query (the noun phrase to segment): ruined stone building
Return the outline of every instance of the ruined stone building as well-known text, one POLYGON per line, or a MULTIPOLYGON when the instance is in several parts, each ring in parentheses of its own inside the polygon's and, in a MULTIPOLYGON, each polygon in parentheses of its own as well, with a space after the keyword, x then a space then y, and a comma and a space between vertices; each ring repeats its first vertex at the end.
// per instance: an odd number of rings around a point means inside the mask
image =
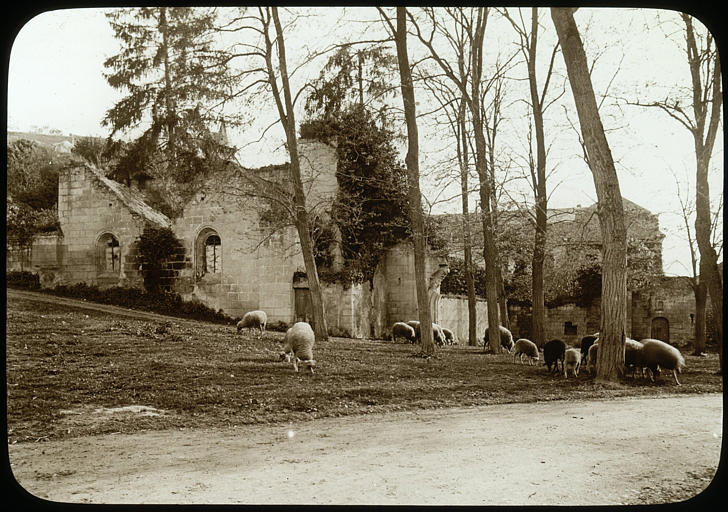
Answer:
MULTIPOLYGON (((635 339, 655 338, 679 345, 687 344, 694 340, 695 299, 687 277, 667 277, 662 274, 662 242, 665 235, 659 231, 658 217, 645 208, 623 198, 628 245, 637 248, 640 258, 639 264, 646 269, 642 282, 628 291, 627 322, 627 335, 635 339)), ((549 223, 547 233, 547 259, 552 268, 567 267, 573 268, 593 255, 600 259, 601 236, 595 204, 585 207, 549 209, 548 214, 549 223)), ((570 303, 547 307, 545 328, 547 339, 560 338, 572 345, 584 336, 598 331, 600 324, 600 302, 597 298, 587 308, 570 303)), ((516 246, 509 247, 507 239, 502 265, 506 276, 513 271, 523 247, 532 246, 534 229, 522 212, 501 211, 498 217, 498 230, 502 236, 513 241, 516 246)), ((508 307, 510 326, 515 336, 531 338, 531 307, 511 303, 508 307)), ((462 257, 462 220, 460 215, 447 215, 440 218, 443 235, 449 237, 451 255, 462 257)), ((471 223, 474 263, 482 265, 482 228, 478 217, 472 214, 471 223)))
MULTIPOLYGON (((41 284, 46 287, 62 284, 85 283, 101 287, 122 286, 143 288, 143 281, 136 243, 146 224, 170 228, 183 245, 184 251, 166 263, 165 287, 187 299, 197 301, 235 318, 250 310, 261 309, 267 312, 269 324, 281 323, 289 325, 296 321, 312 319, 305 269, 295 227, 272 230, 264 201, 241 193, 245 188, 231 168, 216 174, 185 204, 181 214, 173 220, 145 203, 138 183, 129 187, 105 177, 101 171, 87 164, 78 164, 61 172, 58 187, 59 233, 37 237, 29 255, 8 251, 8 270, 26 268, 40 275, 41 284)), ((329 332, 333 335, 356 337, 386 337, 392 322, 417 318, 417 309, 412 248, 405 242, 392 248, 377 268, 372 283, 322 283, 324 304, 329 332)), ((337 160, 335 148, 320 142, 301 140, 299 146, 307 203, 314 214, 325 215, 336 195, 338 188, 336 177, 337 160)), ((445 258, 432 254, 427 261, 427 276, 434 276, 431 292, 435 306, 439 297, 439 280, 446 266, 445 258)), ((266 167, 268 173, 284 173, 285 166, 266 167)), ((278 181, 286 181, 285 175, 281 174, 278 181)))

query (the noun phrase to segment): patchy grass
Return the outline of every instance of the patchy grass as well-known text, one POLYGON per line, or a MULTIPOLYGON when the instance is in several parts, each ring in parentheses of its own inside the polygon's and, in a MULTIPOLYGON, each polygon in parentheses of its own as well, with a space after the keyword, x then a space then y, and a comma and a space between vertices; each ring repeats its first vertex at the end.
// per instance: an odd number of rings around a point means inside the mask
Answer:
POLYGON ((318 365, 315 375, 295 373, 290 365, 278 360, 284 334, 270 331, 260 340, 253 336, 236 334, 235 327, 173 319, 165 321, 138 320, 70 307, 9 298, 7 309, 7 390, 9 442, 24 442, 101 433, 239 425, 398 410, 554 400, 722 392, 717 355, 703 357, 685 356, 688 367, 680 377, 682 386, 676 386, 670 374, 661 376, 656 383, 628 379, 616 386, 598 385, 584 371, 575 379, 548 375, 542 361, 536 366, 514 364, 509 354, 485 355, 479 347, 456 346, 440 348, 432 360, 415 357, 420 347, 383 341, 336 338, 316 345, 314 352, 318 365))

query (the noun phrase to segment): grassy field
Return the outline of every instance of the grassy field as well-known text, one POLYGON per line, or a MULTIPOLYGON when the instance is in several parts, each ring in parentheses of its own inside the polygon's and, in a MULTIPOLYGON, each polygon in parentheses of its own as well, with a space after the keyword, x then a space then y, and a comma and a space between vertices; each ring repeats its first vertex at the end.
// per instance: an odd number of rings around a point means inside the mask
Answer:
POLYGON ((100 433, 239 425, 399 410, 519 402, 715 392, 723 391, 716 354, 698 358, 686 354, 687 368, 679 378, 683 386, 677 387, 671 375, 664 375, 655 382, 627 379, 620 385, 600 386, 584 371, 575 379, 548 375, 542 361, 536 366, 514 364, 510 355, 484 355, 481 347, 455 346, 439 348, 436 357, 428 360, 416 356, 419 346, 376 340, 331 339, 315 346, 316 374, 295 374, 291 366, 278 360, 284 334, 270 331, 261 340, 247 334, 237 335, 234 327, 173 319, 157 321, 131 319, 98 312, 13 298, 7 304, 6 364, 9 442, 27 442, 100 433), (134 405, 152 408, 131 413, 121 408, 134 405))

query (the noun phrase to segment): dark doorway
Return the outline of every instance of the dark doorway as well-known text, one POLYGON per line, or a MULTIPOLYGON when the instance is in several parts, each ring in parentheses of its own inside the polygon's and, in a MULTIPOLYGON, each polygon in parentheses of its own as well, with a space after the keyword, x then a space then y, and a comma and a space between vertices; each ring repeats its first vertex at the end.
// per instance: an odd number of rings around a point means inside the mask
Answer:
POLYGON ((308 322, 312 327, 314 327, 312 310, 313 311, 311 296, 309 288, 294 288, 295 296, 295 322, 302 322, 300 321, 308 322))
POLYGON ((667 319, 663 317, 657 317, 652 319, 651 328, 651 338, 656 339, 667 342, 669 342, 669 323, 667 319))

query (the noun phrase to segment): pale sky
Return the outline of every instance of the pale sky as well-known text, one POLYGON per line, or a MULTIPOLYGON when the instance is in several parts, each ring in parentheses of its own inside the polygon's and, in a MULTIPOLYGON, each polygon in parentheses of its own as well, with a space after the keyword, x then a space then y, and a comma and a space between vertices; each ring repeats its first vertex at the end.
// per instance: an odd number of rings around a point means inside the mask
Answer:
MULTIPOLYGON (((8 129, 22 131, 45 128, 58 129, 64 134, 107 136, 109 131, 101 125, 105 112, 123 96, 108 85, 102 74, 104 60, 118 52, 119 47, 102 9, 70 9, 43 13, 30 20, 19 32, 11 50, 8 83, 8 129)), ((621 110, 604 106, 603 123, 607 129, 616 128, 607 134, 617 166, 623 196, 659 215, 661 229, 666 236, 663 245, 663 265, 667 275, 687 275, 690 267, 688 245, 676 234, 682 221, 674 213, 678 208, 673 173, 689 184, 694 195, 694 155, 691 136, 686 129, 666 115, 656 111, 625 106, 621 110)), ((675 31, 674 41, 680 42, 680 24, 665 23, 662 30, 646 30, 645 24, 654 24, 656 10, 580 9, 574 16, 581 30, 587 30, 587 21, 592 16, 599 21, 588 29, 591 38, 585 38, 589 58, 603 51, 594 68, 593 79, 597 94, 604 92, 611 80, 609 93, 642 94, 641 99, 655 99, 674 84, 689 78, 683 49, 663 34, 675 31), (618 34, 623 44, 614 44, 614 34, 618 34), (617 66, 619 71, 612 81, 617 66)), ((553 138, 549 166, 557 165, 557 171, 549 189, 559 182, 550 199, 549 207, 586 206, 596 201, 593 178, 580 156, 575 132, 564 125, 563 107, 555 104, 549 114, 554 119, 547 137, 553 138)), ((282 130, 272 130, 261 147, 253 147, 238 154, 242 164, 259 165, 286 160, 285 152, 271 150, 282 142, 282 130)), ((488 51, 513 51, 513 30, 492 14, 487 31, 488 51)), ((712 161, 715 170, 711 179, 711 195, 717 199, 723 187, 723 160, 722 137, 718 137, 712 161)), ((327 30, 326 23, 336 17, 338 9, 328 9, 328 17, 314 18, 306 25, 313 34, 350 30, 356 24, 333 23, 335 29, 327 30)), ((426 168, 435 156, 426 152, 443 137, 424 128, 421 135, 421 165, 426 168)), ((522 147, 518 125, 505 129, 501 136, 512 149, 522 147)), ((246 139, 257 138, 258 131, 252 126, 244 134, 232 135, 233 142, 240 148, 246 139)), ((542 44, 555 37, 547 13, 543 20, 542 44)), ((571 118, 578 127, 569 85, 560 102, 571 105, 571 118)), ((435 212, 459 212, 459 201, 437 206, 435 212)), ((425 195, 432 200, 436 196, 431 184, 424 183, 425 195)), ((674 15, 661 10, 660 20, 675 20, 674 15)), ((289 59, 295 58, 295 38, 291 38, 289 59)), ((556 64, 563 72, 563 58, 558 54, 556 64)), ((361 13, 374 17, 373 9, 362 9, 361 13)), ((416 41, 410 40, 410 52, 416 52, 416 41)), ((516 68, 514 76, 523 73, 516 68)))

